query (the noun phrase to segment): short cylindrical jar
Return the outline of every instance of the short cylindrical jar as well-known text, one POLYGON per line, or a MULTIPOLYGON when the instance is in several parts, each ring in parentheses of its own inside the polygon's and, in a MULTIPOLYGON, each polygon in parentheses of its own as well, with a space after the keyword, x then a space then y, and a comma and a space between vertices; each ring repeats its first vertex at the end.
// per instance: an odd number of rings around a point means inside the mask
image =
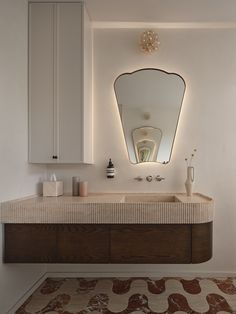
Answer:
POLYGON ((73 176, 72 179, 72 196, 79 196, 79 184, 80 178, 77 176, 73 176))
POLYGON ((88 182, 86 181, 81 181, 79 184, 79 196, 84 197, 88 196, 88 182))

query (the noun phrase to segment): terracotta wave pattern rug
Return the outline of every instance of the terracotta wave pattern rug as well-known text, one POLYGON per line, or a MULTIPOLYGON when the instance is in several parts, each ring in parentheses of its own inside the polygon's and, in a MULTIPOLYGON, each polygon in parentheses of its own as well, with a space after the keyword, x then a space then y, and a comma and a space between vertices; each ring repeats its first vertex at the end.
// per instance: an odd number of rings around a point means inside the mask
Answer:
POLYGON ((58 278, 48 278, 15 313, 18 314, 87 314, 91 313, 110 314, 128 314, 132 313, 136 314, 140 313, 151 314, 170 314, 174 313, 179 314, 184 313, 195 314, 236 313, 236 278, 195 278, 191 279, 183 278, 173 278, 164 278, 58 278))

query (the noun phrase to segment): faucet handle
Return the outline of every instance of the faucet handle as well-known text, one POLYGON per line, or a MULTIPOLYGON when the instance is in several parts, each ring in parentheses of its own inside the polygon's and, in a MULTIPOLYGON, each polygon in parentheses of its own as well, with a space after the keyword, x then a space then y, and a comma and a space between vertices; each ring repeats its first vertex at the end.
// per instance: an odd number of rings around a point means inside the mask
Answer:
POLYGON ((150 182, 154 179, 153 178, 151 175, 148 175, 146 178, 147 181, 150 182))
POLYGON ((135 176, 134 180, 139 181, 139 182, 143 180, 144 179, 140 176, 136 177, 135 176))
POLYGON ((161 182, 159 181, 165 180, 165 178, 160 176, 161 175, 157 175, 156 177, 156 181, 161 182))

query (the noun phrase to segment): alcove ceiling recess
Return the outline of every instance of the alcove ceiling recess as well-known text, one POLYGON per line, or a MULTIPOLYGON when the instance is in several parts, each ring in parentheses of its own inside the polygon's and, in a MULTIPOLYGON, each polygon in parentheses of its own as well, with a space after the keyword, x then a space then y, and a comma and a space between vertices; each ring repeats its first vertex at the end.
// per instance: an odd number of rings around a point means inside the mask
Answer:
POLYGON ((175 24, 178 23, 180 27, 184 27, 186 23, 191 25, 186 26, 198 27, 201 23, 201 27, 235 27, 236 23, 236 19, 235 0, 153 0, 84 0, 91 19, 97 27, 103 27, 103 23, 114 23, 118 22, 137 23, 154 23, 158 24, 167 23, 166 27, 171 27, 171 24, 175 24))

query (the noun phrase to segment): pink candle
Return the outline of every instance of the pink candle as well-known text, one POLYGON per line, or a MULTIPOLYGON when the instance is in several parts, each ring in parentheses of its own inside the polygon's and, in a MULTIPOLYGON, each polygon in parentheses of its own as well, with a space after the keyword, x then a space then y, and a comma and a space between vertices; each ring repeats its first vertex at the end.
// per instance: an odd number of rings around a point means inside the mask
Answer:
POLYGON ((88 196, 88 182, 86 181, 81 181, 79 184, 79 196, 84 197, 88 196))

